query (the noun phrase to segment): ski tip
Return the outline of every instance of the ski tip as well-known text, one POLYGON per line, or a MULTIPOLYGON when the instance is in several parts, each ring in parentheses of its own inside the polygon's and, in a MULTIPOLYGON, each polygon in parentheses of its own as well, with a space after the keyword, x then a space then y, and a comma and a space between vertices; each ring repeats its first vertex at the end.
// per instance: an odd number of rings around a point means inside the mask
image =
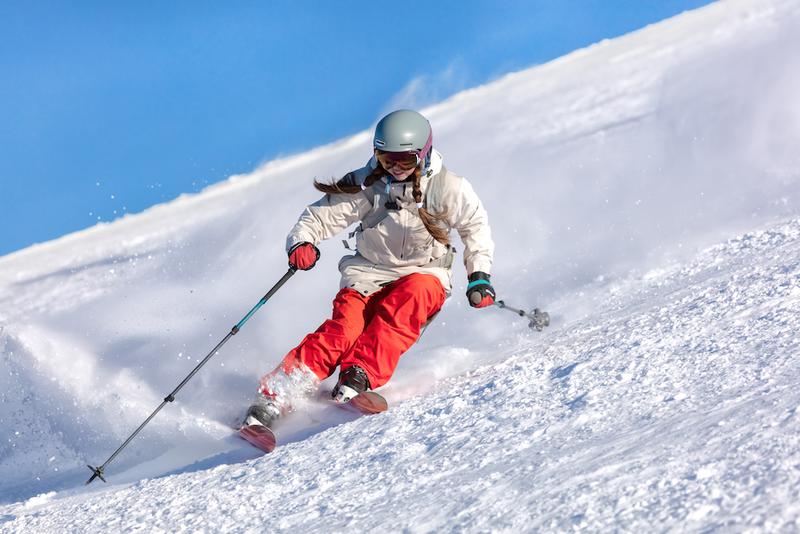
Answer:
POLYGON ((383 412, 388 409, 388 403, 384 397, 373 391, 366 391, 357 395, 350 400, 349 404, 366 414, 375 414, 383 412))
POLYGON ((276 448, 277 440, 273 431, 267 427, 260 425, 248 425, 239 429, 239 435, 252 445, 267 453, 271 453, 276 448))

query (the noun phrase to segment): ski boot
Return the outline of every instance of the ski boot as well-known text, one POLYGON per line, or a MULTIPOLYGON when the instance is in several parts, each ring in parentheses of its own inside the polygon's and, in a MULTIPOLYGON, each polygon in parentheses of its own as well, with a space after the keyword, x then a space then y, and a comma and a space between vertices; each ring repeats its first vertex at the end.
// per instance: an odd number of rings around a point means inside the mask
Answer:
POLYGON ((281 413, 280 409, 276 404, 274 400, 265 396, 259 395, 259 397, 253 405, 249 408, 245 419, 242 424, 243 427, 254 425, 259 425, 271 428, 274 422, 280 417, 281 413))
POLYGON ((332 392, 332 397, 336 402, 343 403, 347 403, 355 396, 370 389, 369 380, 365 371, 360 366, 352 366, 340 372, 338 381, 332 392))

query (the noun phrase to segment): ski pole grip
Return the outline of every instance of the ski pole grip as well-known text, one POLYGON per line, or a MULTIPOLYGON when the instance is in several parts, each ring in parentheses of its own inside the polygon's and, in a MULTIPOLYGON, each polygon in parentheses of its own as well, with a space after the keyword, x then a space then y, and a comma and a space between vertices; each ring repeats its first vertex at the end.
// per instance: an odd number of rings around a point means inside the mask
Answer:
POLYGON ((474 305, 476 305, 480 303, 482 299, 482 296, 478 291, 471 293, 470 298, 470 302, 474 305))

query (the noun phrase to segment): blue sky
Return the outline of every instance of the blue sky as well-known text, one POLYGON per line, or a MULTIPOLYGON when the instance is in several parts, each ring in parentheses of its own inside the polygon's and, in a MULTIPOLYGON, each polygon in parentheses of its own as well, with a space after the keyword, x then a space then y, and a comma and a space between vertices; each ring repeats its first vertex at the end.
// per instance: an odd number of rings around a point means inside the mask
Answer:
POLYGON ((253 168, 272 158, 309 149, 371 127, 381 114, 397 104, 420 106, 438 101, 459 91, 554 58, 605 38, 615 37, 689 9, 705 5, 708 0, 565 0, 422 2, 389 3, 360 1, 165 2, 19 1, 0 4, 0 255, 163 202, 253 168))

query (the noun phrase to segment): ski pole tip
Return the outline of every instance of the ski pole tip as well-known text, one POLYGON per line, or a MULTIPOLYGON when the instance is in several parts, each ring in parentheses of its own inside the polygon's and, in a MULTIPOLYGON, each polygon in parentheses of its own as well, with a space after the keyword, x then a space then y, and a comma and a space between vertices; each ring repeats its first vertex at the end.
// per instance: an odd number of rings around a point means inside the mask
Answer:
POLYGON ((87 464, 87 467, 94 473, 87 481, 84 485, 88 485, 96 479, 94 478, 98 478, 105 483, 107 483, 106 479, 103 476, 103 467, 94 467, 87 464))

